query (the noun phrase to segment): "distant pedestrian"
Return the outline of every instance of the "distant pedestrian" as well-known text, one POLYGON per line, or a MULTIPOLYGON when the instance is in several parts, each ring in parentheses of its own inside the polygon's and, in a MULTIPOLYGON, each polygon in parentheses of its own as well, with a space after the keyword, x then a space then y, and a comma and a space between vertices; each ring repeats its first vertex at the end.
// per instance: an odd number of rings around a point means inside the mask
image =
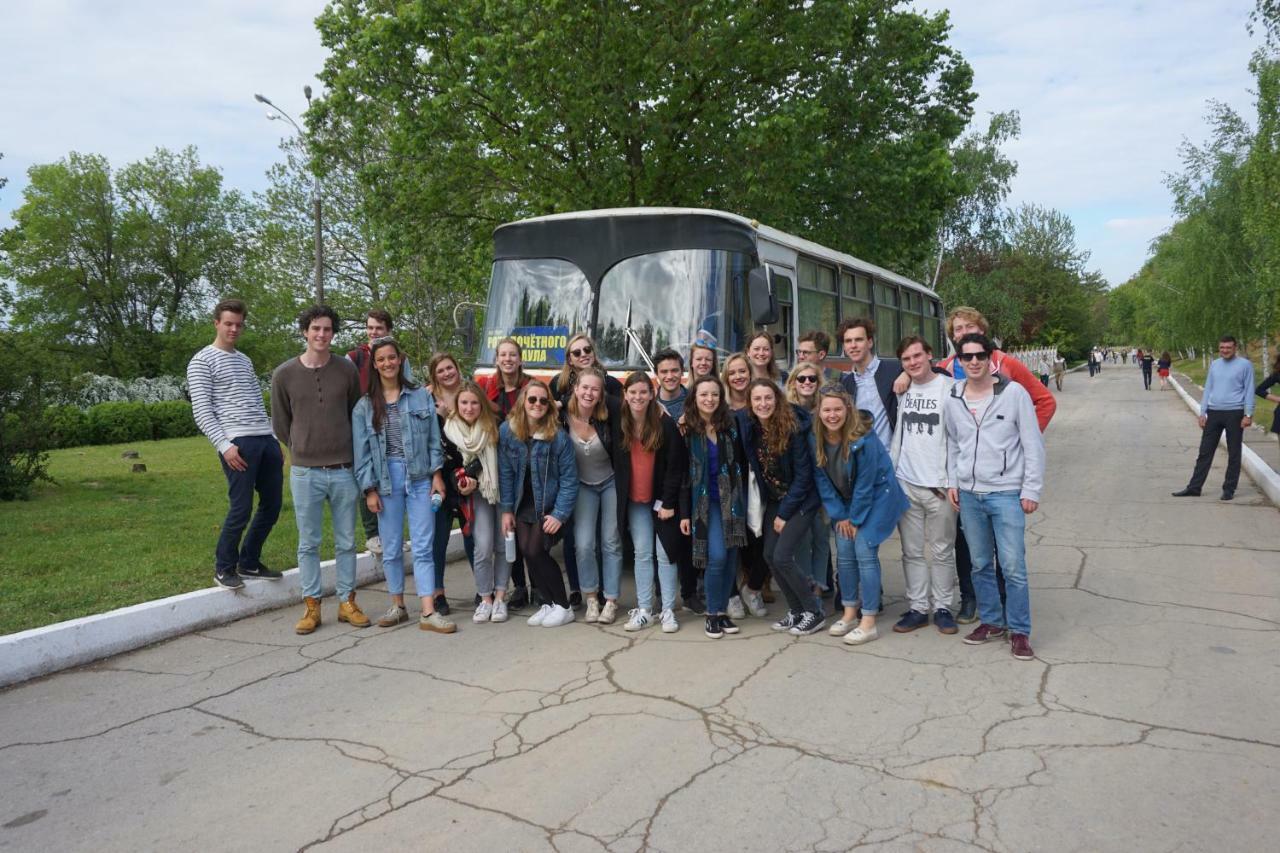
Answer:
POLYGON ((1053 374, 1055 383, 1055 387, 1058 392, 1062 392, 1063 380, 1066 370, 1066 366, 1065 359, 1060 355, 1056 355, 1053 361, 1053 374))
POLYGON ((1144 386, 1145 390, 1149 391, 1152 383, 1152 370, 1154 363, 1154 359, 1151 353, 1139 350, 1137 354, 1137 359, 1141 368, 1144 386))
POLYGON ((1239 477, 1244 429, 1251 426, 1254 407, 1254 369, 1250 360, 1238 356, 1236 338, 1226 334, 1219 341, 1219 357, 1210 364, 1201 399, 1199 421, 1202 432, 1199 450, 1191 480, 1185 488, 1172 494, 1176 497, 1199 496, 1210 469, 1216 449, 1224 432, 1227 440, 1228 462, 1220 500, 1233 500, 1239 477))
POLYGON ((986 336, 976 333, 961 338, 957 358, 964 362, 968 378, 954 387, 948 395, 946 416, 949 500, 961 514, 973 562, 973 580, 982 624, 965 638, 966 644, 980 644, 1009 635, 1013 656, 1021 661, 1035 658, 1030 644, 1031 616, 1025 554, 1025 517, 1038 509, 1045 470, 1044 446, 1032 401, 1022 387, 989 370, 993 346, 986 336), (1005 582, 1005 599, 1003 609, 994 567, 997 550, 1005 582))
MULTIPOLYGON (((1276 403, 1280 403, 1280 395, 1269 393, 1270 389, 1280 383, 1280 352, 1278 352, 1272 366, 1270 375, 1255 389, 1255 395, 1276 403)), ((1277 408, 1274 413, 1270 431, 1280 437, 1280 408, 1277 408)))
POLYGON ((241 576, 277 580, 283 576, 261 563, 261 551, 278 518, 282 502, 283 456, 266 411, 259 383, 250 359, 235 348, 245 325, 246 305, 236 298, 219 302, 214 309, 215 341, 195 354, 188 365, 187 374, 193 416, 200 429, 216 448, 228 484, 229 506, 215 550, 215 583, 234 590, 243 587, 241 576), (258 508, 249 524, 255 490, 258 495, 258 508))
POLYGON ((1157 363, 1157 372, 1160 378, 1160 390, 1166 390, 1169 386, 1169 378, 1172 360, 1169 351, 1163 351, 1157 363))

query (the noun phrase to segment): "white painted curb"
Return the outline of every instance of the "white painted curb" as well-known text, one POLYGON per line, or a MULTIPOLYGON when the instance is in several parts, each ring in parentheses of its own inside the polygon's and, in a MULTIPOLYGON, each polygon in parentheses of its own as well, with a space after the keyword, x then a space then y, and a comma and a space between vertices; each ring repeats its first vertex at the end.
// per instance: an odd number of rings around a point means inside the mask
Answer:
MULTIPOLYGON (((1280 507, 1280 476, 1251 448, 1246 444, 1242 444, 1242 467, 1275 506, 1280 507)), ((1168 378, 1178 394, 1193 414, 1199 415, 1199 404, 1180 384, 1172 374, 1168 378)), ((1221 447, 1226 448, 1226 439, 1224 434, 1220 442, 1221 447)))
MULTIPOLYGON (((292 568, 279 581, 247 580, 243 589, 235 591, 212 587, 0 637, 0 688, 138 648, 198 630, 224 624, 264 611, 297 604, 302 600, 298 568, 292 568)), ((383 580, 374 558, 366 552, 357 557, 357 587, 383 580)), ((330 596, 335 590, 334 560, 321 563, 323 593, 330 596)), ((461 533, 455 529, 450 538, 447 561, 464 557, 461 533)))

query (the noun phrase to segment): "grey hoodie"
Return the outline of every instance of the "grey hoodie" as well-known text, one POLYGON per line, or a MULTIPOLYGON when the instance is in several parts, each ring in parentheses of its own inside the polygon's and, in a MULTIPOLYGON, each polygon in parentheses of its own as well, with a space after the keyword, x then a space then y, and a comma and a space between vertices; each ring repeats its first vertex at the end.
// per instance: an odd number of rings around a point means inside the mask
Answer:
POLYGON ((1045 461, 1044 446, 1031 397, 1024 388, 997 373, 995 380, 993 397, 980 422, 975 419, 963 397, 968 381, 956 382, 946 399, 944 420, 948 442, 948 487, 974 492, 1020 491, 1020 498, 1039 502, 1043 484, 1045 461))

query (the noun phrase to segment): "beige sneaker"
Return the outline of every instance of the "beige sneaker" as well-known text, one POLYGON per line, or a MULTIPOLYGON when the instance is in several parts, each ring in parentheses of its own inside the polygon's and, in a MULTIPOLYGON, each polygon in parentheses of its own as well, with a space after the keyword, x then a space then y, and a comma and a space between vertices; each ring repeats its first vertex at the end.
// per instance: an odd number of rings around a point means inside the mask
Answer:
POLYGON ((304 603, 306 608, 303 617, 295 624, 295 633, 302 635, 313 633, 321 623, 321 608, 319 599, 305 596, 304 603))
POLYGON ((583 620, 588 623, 595 623, 600 621, 601 610, 595 592, 586 594, 586 612, 583 620))
POLYGON ((420 630, 446 634, 450 634, 455 633, 457 629, 456 624, 437 612, 429 614, 424 614, 420 617, 419 626, 420 630))
POLYGON ((615 600, 607 600, 600 612, 598 620, 599 624, 611 624, 617 619, 618 608, 615 600))
POLYGON ((406 609, 399 605, 392 604, 383 616, 379 619, 377 623, 379 627, 388 628, 406 622, 408 618, 406 609))
POLYGON ((354 627, 361 628, 369 627, 371 622, 356 603, 354 591, 348 595, 346 601, 340 603, 337 618, 339 622, 346 622, 354 627))

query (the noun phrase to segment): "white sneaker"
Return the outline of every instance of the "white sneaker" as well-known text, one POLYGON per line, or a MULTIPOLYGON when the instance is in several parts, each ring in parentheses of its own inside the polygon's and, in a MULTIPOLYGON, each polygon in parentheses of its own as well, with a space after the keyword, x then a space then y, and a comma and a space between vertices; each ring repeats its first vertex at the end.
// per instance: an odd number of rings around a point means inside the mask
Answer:
POLYGON ((666 609, 661 612, 660 619, 663 633, 675 633, 680 628, 672 610, 666 609))
POLYGON ((558 627, 574 621, 575 617, 573 610, 559 605, 552 605, 542 623, 542 627, 558 627))
POLYGON ((601 624, 611 624, 616 620, 618 608, 615 600, 607 600, 600 612, 598 622, 601 624))
POLYGON ((474 623, 480 623, 490 621, 493 611, 493 604, 482 600, 476 608, 472 618, 474 623))
POLYGON ((861 645, 873 641, 878 638, 878 628, 874 626, 866 631, 859 627, 855 628, 844 637, 843 642, 850 645, 861 645))
POLYGON ((593 592, 586 594, 586 609, 584 621, 588 623, 595 623, 599 621, 600 617, 600 606, 596 594, 593 592))
POLYGON ((636 608, 629 611, 629 619, 623 629, 630 632, 642 630, 650 625, 652 621, 650 612, 648 610, 636 608))
POLYGON ((844 636, 853 630, 858 624, 856 620, 847 622, 843 619, 839 619, 832 624, 828 630, 828 632, 831 636, 840 637, 844 636))
POLYGON ((545 620, 552 610, 551 605, 544 604, 531 616, 527 619, 527 624, 531 626, 542 626, 545 620))
POLYGON ((508 617, 508 612, 507 605, 505 600, 495 600, 493 604, 490 619, 491 622, 499 623, 507 621, 508 617))
POLYGON ((746 618, 746 613, 743 602, 740 596, 734 595, 728 600, 727 613, 730 619, 740 620, 746 618))
POLYGON ((768 612, 763 598, 762 593, 749 591, 742 597, 745 605, 752 615, 758 618, 763 618, 767 616, 768 612))
POLYGON ((378 555, 383 554, 383 549, 381 539, 379 535, 374 535, 366 539, 366 547, 371 554, 378 555))

